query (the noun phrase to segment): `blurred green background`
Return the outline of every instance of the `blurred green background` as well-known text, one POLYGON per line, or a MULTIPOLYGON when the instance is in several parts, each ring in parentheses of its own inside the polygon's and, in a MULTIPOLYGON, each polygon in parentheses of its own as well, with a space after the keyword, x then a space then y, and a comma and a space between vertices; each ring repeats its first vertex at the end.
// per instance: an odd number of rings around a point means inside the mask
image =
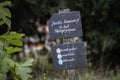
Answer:
MULTIPOLYGON (((80 78, 82 78, 79 80, 120 80, 120 50, 120 0, 11 0, 13 4, 9 7, 11 11, 12 15, 12 31, 16 31, 20 33, 25 33, 26 35, 23 39, 24 46, 23 47, 23 52, 21 52, 18 56, 17 54, 17 59, 21 59, 24 57, 32 57, 36 60, 35 61, 33 65, 33 80, 62 80, 66 79, 67 80, 67 76, 65 71, 54 71, 53 67, 53 63, 51 55, 51 49, 49 44, 48 27, 47 23, 50 18, 52 14, 57 13, 60 9, 64 9, 68 8, 72 11, 80 11, 81 13, 82 22, 83 34, 83 39, 87 44, 87 49, 88 65, 87 69, 79 69, 80 78)), ((2 34, 6 32, 7 28, 0 27, 0 34, 2 34)), ((16 56, 12 58, 16 58, 16 56)), ((0 0, 3 1, 5 0, 0 0)))

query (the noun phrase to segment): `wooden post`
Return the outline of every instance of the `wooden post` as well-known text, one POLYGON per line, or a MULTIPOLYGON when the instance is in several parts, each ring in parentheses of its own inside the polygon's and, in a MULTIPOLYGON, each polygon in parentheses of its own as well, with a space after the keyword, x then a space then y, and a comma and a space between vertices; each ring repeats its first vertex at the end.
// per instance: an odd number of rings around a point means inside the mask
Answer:
MULTIPOLYGON (((79 80, 78 73, 77 74, 77 69, 68 69, 67 71, 69 79, 70 80, 79 80)), ((62 40, 63 44, 67 44, 75 42, 74 38, 70 38, 66 39, 63 38, 63 42, 62 40)), ((71 11, 68 9, 62 9, 58 11, 60 12, 58 13, 66 13, 71 11)))
MULTIPOLYGON (((78 70, 76 69, 71 69, 67 70, 67 71, 69 79, 70 80, 79 80, 78 74, 78 70)), ((74 38, 69 38, 71 39, 63 39, 63 44, 67 44, 75 42, 74 38)))

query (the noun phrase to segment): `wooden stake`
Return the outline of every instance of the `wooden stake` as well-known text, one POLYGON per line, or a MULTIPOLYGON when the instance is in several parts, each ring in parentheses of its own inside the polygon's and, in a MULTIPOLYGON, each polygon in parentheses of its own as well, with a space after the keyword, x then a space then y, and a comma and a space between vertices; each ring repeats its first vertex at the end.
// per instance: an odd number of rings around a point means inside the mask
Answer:
MULTIPOLYGON (((70 80, 79 80, 78 73, 77 74, 77 69, 71 69, 67 70, 67 71, 69 79, 70 80)), ((63 41, 63 44, 67 44, 75 42, 74 38, 69 38, 67 39, 63 39, 62 43, 63 41)), ((59 13, 65 13, 70 12, 70 9, 63 9, 59 10, 59 13)))

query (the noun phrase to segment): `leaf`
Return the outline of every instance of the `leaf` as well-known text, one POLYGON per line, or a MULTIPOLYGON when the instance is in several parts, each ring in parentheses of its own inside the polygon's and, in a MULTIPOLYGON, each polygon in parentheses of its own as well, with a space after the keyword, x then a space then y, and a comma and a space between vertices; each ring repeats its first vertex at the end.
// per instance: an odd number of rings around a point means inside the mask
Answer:
POLYGON ((33 72, 32 71, 30 67, 32 65, 33 59, 31 58, 29 58, 25 60, 26 61, 20 64, 16 63, 15 65, 16 65, 15 71, 17 75, 19 75, 22 80, 28 80, 29 73, 33 72))
POLYGON ((11 24, 11 20, 8 18, 2 15, 2 19, 10 28, 11 24))
POLYGON ((7 41, 2 37, 4 36, 0 36, 0 50, 4 50, 5 52, 5 48, 6 50, 9 44, 8 41, 7 41))
MULTIPOLYGON (((2 50, 0 50, 0 62, 2 61, 4 57, 4 53, 6 53, 2 50)), ((1 66, 1 63, 0 64, 1 66)))
POLYGON ((3 25, 5 22, 1 20, 0 23, 0 25, 3 25))
POLYGON ((0 7, 2 7, 10 5, 12 3, 9 1, 5 1, 0 3, 0 7))
POLYGON ((31 58, 27 58, 29 59, 26 59, 24 63, 23 63, 20 65, 26 67, 27 66, 31 66, 33 61, 35 61, 31 58))
POLYGON ((6 58, 6 62, 7 61, 10 68, 13 68, 15 64, 13 60, 10 58, 6 58))
POLYGON ((3 45, 4 45, 2 41, 0 41, 0 50, 3 50, 3 45))
POLYGON ((23 44, 21 40, 17 39, 15 40, 9 40, 10 44, 16 46, 23 46, 23 44))
POLYGON ((18 47, 8 47, 7 50, 8 51, 5 53, 10 54, 17 52, 20 52, 22 49, 18 47))
POLYGON ((0 72, 0 80, 7 80, 6 74, 1 74, 0 72))
POLYGON ((11 18, 11 13, 9 9, 8 8, 4 8, 4 6, 10 5, 12 3, 9 1, 5 1, 1 3, 0 4, 0 25, 4 24, 5 22, 9 27, 10 29, 11 24, 11 20, 8 18, 11 18))
POLYGON ((10 68, 6 59, 5 58, 2 62, 2 64, 0 69, 2 74, 6 74, 9 70, 10 68))
POLYGON ((14 38, 18 38, 21 39, 24 35, 25 37, 25 34, 13 32, 10 32, 10 36, 14 38))
POLYGON ((23 44, 21 40, 21 39, 24 35, 25 34, 14 33, 16 32, 11 32, 8 34, 6 34, 2 36, 4 39, 8 41, 11 45, 18 46, 22 46, 23 44))
POLYGON ((0 8, 0 14, 5 16, 11 18, 11 13, 9 9, 7 8, 0 8))
POLYGON ((25 60, 25 62, 20 63, 22 64, 15 63, 16 66, 15 71, 18 76, 21 76, 19 77, 23 80, 28 80, 29 74, 29 73, 33 72, 32 71, 30 67, 32 65, 33 59, 31 58, 29 58, 25 60))
POLYGON ((20 75, 21 79, 24 80, 28 80, 28 73, 31 73, 33 71, 28 67, 17 67, 15 68, 16 74, 20 75))
POLYGON ((14 67, 14 62, 11 58, 10 60, 10 57, 7 55, 6 54, 2 62, 1 69, 0 67, 1 73, 6 74, 9 70, 10 68, 14 67))

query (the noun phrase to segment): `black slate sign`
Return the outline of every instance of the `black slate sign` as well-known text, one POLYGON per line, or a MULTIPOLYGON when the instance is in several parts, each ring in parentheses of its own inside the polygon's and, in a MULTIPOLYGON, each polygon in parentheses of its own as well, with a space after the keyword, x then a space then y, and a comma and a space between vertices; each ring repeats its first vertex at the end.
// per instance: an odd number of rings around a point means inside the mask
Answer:
POLYGON ((52 48, 53 56, 54 66, 56 70, 72 69, 74 68, 85 67, 87 66, 87 61, 86 50, 84 46, 84 43, 82 42, 76 42, 78 43, 64 44, 65 45, 61 44, 63 45, 53 46, 52 48))
POLYGON ((78 36, 82 37, 83 34, 82 31, 81 19, 80 12, 78 11, 71 11, 73 12, 61 13, 53 14, 50 20, 49 21, 48 25, 49 27, 50 39, 55 40, 53 39, 65 38, 74 37, 78 37, 78 36))

